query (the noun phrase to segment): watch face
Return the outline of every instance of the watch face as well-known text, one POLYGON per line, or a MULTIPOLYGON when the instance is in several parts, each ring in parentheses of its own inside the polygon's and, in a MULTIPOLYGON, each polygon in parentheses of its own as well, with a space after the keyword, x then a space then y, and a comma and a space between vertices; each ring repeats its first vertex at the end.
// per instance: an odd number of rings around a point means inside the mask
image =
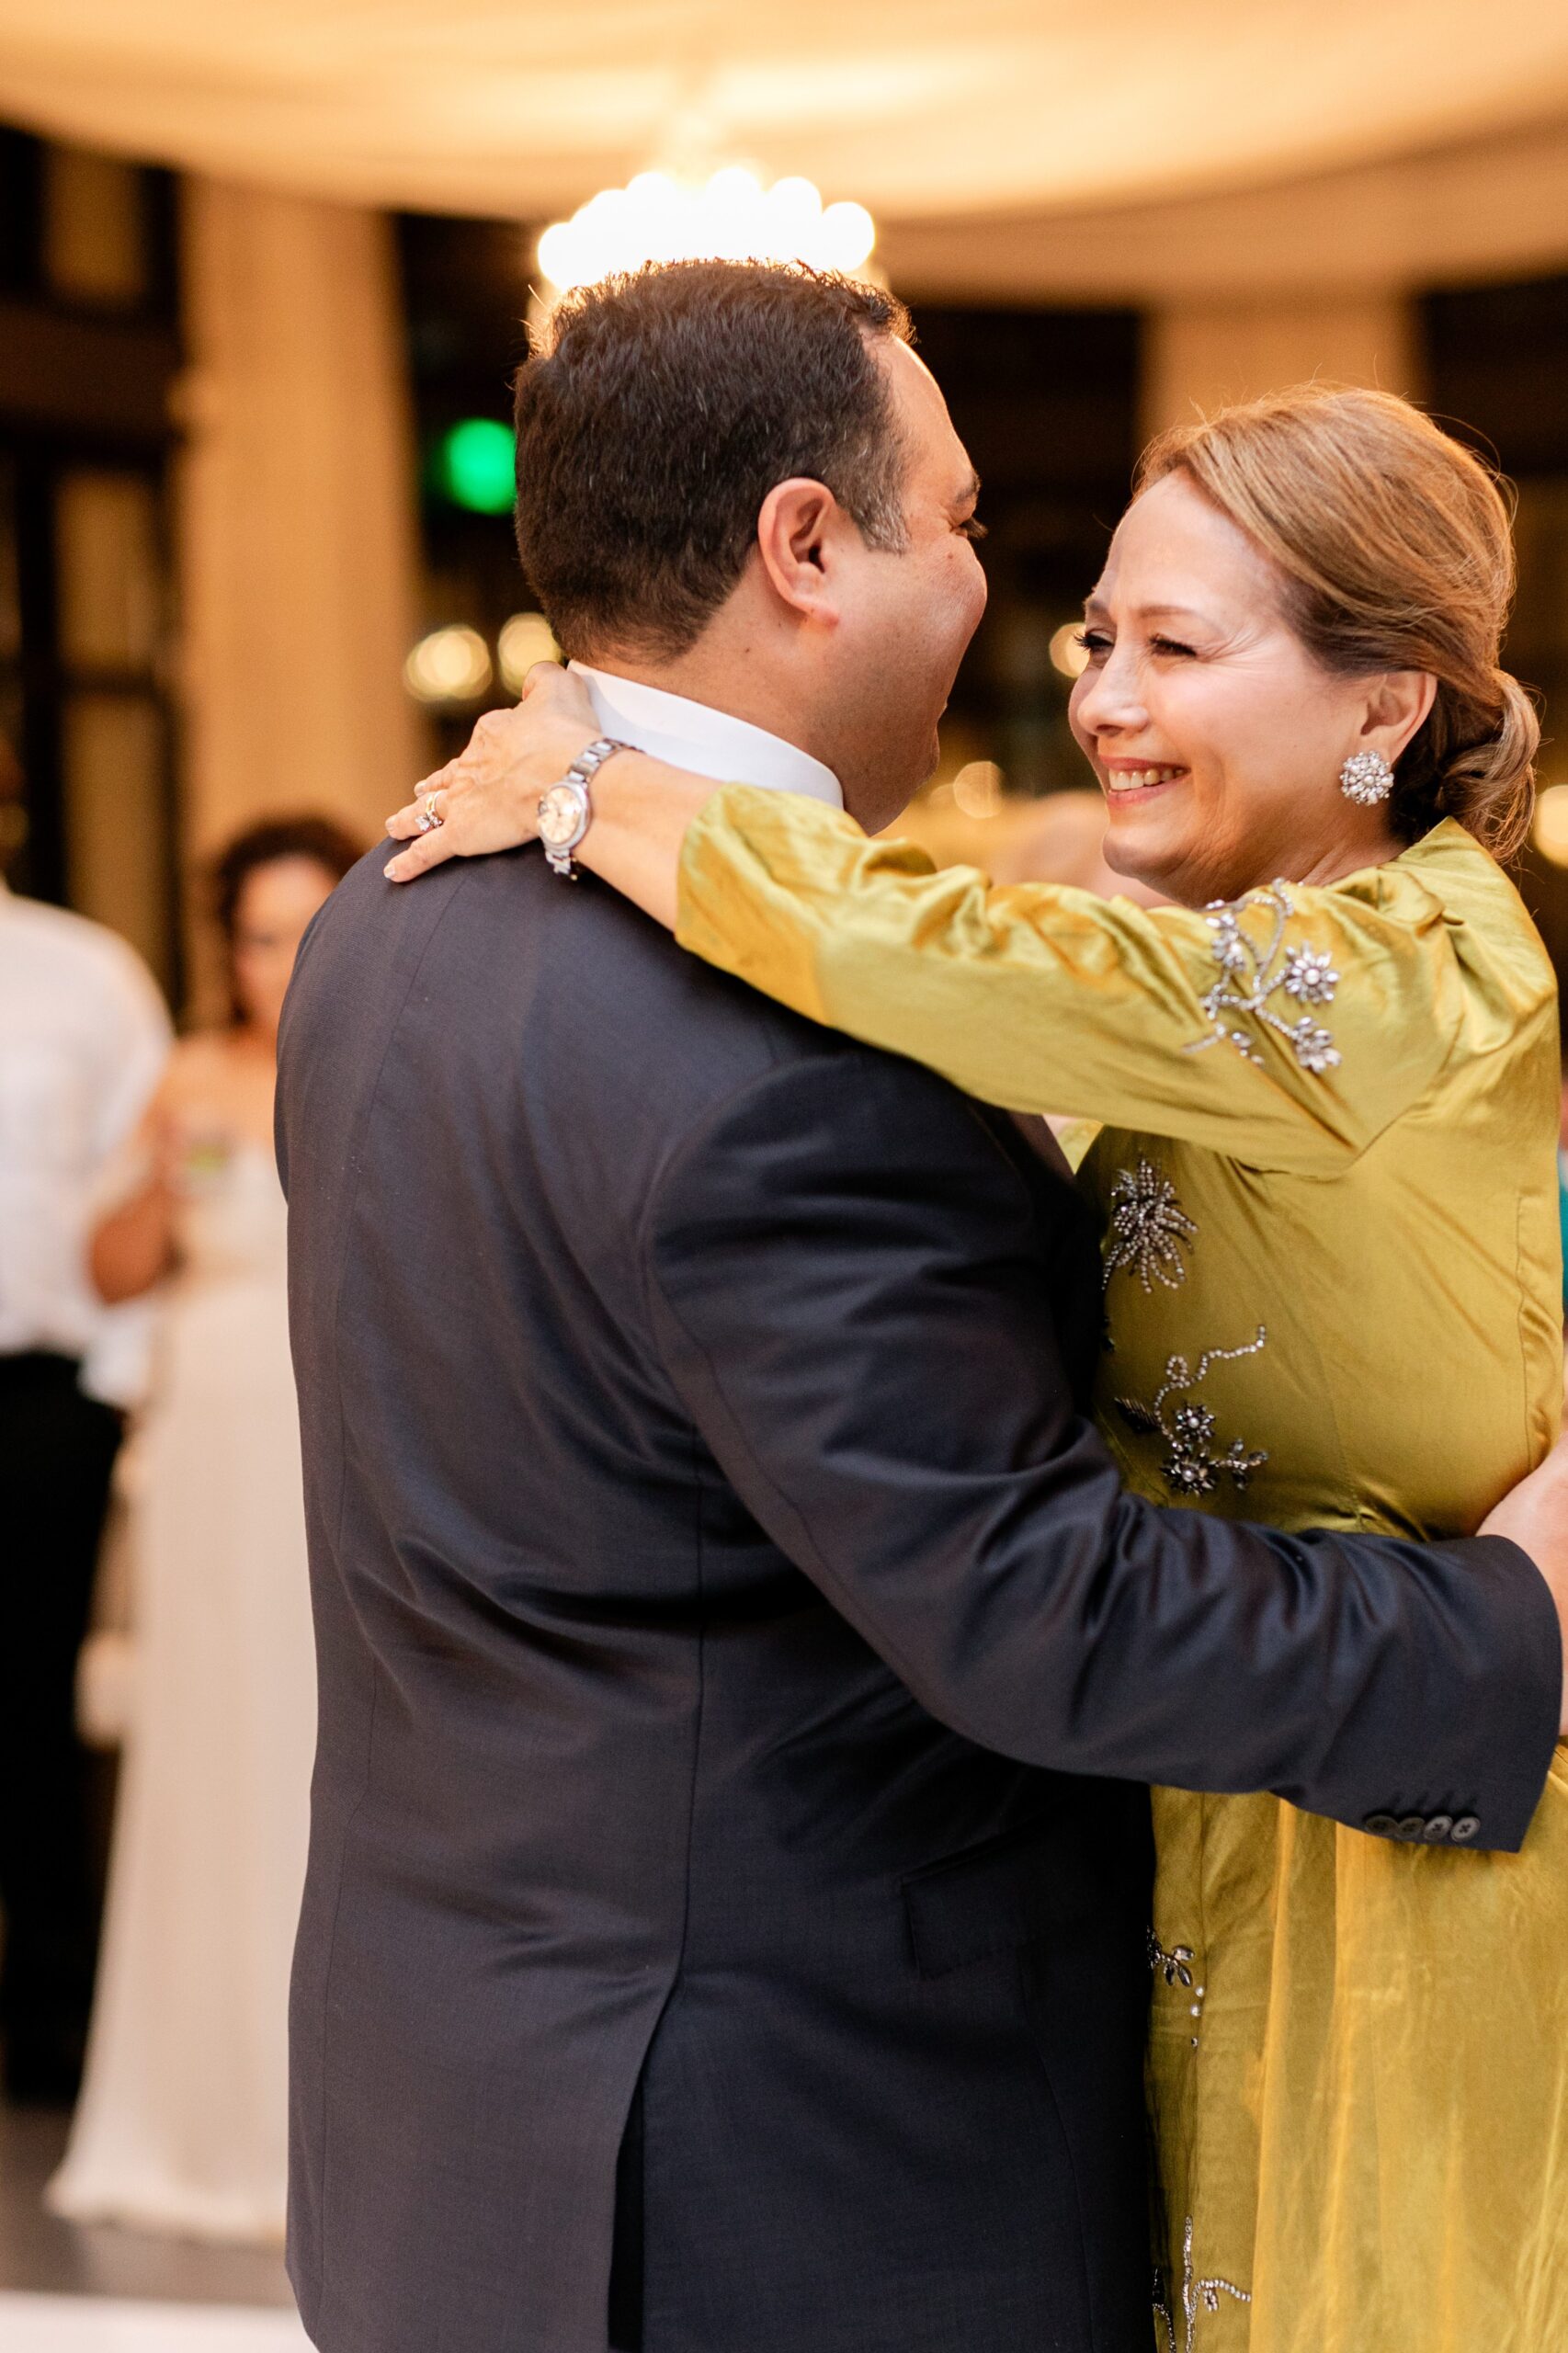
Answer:
POLYGON ((551 847, 567 845, 577 831, 581 821, 583 802, 580 793, 568 785, 555 785, 543 793, 539 805, 539 829, 541 839, 551 847))

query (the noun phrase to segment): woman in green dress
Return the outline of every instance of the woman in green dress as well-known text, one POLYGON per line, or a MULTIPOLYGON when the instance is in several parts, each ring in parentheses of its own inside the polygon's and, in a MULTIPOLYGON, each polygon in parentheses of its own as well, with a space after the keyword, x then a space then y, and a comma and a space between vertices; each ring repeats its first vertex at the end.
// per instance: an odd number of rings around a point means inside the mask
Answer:
MULTIPOLYGON (((1552 1442, 1562 1394, 1554 1145, 1558 1087, 1556 988, 1540 943, 1499 863, 1528 824, 1537 723, 1520 687, 1496 665, 1513 577, 1506 506, 1484 469, 1408 405, 1380 394, 1309 390, 1235 409, 1155 444, 1089 605, 1073 725, 1108 801, 1108 858, 1184 904, 1151 910, 1047 885, 993 890, 806 798, 712 784, 631 754, 601 770, 582 860, 674 927, 683 945, 809 1016, 924 1063, 990 1103, 1104 1122, 1081 1172, 1101 1214, 1108 1331, 1096 1408, 1130 1483, 1146 1495, 1292 1528, 1335 1524, 1428 1538, 1467 1531, 1552 1442)), ((1150 2075, 1165 2210, 1159 2353, 1557 2353, 1568 2332, 1568 1770, 1562 1753, 1519 1856, 1456 1852, 1472 1824, 1391 1821, 1372 1838, 1272 1799, 1158 1792, 1150 2075)), ((551 672, 474 758, 438 778, 444 826, 399 857, 393 873, 529 837, 540 792, 599 731, 575 681, 551 672)), ((405 839, 421 826, 417 801, 388 828, 405 839)))

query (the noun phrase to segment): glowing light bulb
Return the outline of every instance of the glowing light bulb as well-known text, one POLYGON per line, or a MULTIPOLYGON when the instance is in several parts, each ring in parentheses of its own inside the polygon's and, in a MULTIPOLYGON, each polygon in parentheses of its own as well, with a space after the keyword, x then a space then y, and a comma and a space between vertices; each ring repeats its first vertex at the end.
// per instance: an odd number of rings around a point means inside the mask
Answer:
POLYGON ((814 236, 822 217, 823 207, 819 191, 810 180, 799 176, 781 178, 769 188, 767 200, 775 233, 787 245, 804 252, 807 242, 814 236))
POLYGON ((856 202, 840 200, 827 207, 823 212, 817 234, 826 266, 850 273, 866 261, 875 243, 875 226, 867 209, 856 202))
POLYGON ((864 206, 843 200, 824 209, 820 194, 809 179, 786 176, 765 191, 756 176, 743 165, 729 165, 714 173, 703 187, 678 181, 661 172, 640 173, 623 188, 601 190, 565 221, 551 223, 540 237, 536 256, 540 274, 560 292, 645 265, 690 258, 798 260, 850 273, 864 265, 875 244, 875 225, 864 206))
POLYGON ((637 260, 665 261, 679 258, 684 249, 684 227, 688 198, 665 173, 648 172, 636 176, 629 184, 626 193, 641 242, 637 260))
POLYGON ((558 289, 564 290, 574 282, 572 274, 574 256, 574 243, 571 223, 558 221, 547 227, 540 237, 537 252, 538 265, 544 277, 558 289))

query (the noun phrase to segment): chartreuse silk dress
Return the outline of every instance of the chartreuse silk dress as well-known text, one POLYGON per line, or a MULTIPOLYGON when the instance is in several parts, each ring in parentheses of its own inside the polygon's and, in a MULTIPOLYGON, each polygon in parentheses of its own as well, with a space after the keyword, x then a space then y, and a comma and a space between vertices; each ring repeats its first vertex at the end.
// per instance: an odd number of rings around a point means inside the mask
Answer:
MULTIPOLYGON (((849 818, 806 799, 729 786, 687 833, 677 934, 685 946, 807 1015, 919 1061, 991 1104, 1105 1121, 1081 1171, 1101 1216, 1108 1333, 1096 1415, 1132 1488, 1155 1500, 1285 1527, 1334 1526, 1425 1538, 1468 1532, 1553 1441, 1562 1390, 1555 1143, 1559 1065, 1554 976, 1519 899, 1494 860, 1457 823, 1444 822, 1393 860, 1323 888, 1279 882, 1209 911, 1142 908, 1049 885, 991 890, 972 869, 936 870, 914 846, 869 842, 849 818)), ((1560 1748, 1539 1814, 1518 1856, 1369 1836, 1262 1797, 1158 1792, 1150 2074, 1163 2200, 1153 2342, 1167 2353, 1568 2353, 1568 1766, 1560 1748)))

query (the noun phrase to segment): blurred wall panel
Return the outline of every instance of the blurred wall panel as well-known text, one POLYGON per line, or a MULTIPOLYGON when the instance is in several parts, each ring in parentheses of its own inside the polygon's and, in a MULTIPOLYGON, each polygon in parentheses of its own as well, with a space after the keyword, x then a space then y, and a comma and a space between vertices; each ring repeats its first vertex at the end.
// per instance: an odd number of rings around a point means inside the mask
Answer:
POLYGON ((137 166, 120 158, 62 145, 51 145, 43 156, 43 257, 45 276, 53 291, 67 299, 112 308, 133 307, 146 296, 149 285, 149 257, 144 219, 147 191, 137 166))
POLYGON ((119 932, 162 974, 170 931, 170 869, 166 826, 165 717, 157 699, 148 695, 109 690, 80 690, 68 695, 63 710, 62 759, 73 905, 119 932))
POLYGON ((144 475, 117 469, 80 468, 62 474, 58 487, 56 515, 61 654, 74 668, 149 669, 156 663, 161 641, 162 603, 156 487, 144 475))
POLYGON ((176 865, 167 722, 163 686, 166 642, 165 572, 161 545, 161 484, 146 472, 124 466, 62 465, 54 475, 54 562, 60 781, 65 874, 73 904, 129 938, 170 990, 176 981, 175 906, 176 865))
POLYGON ((1146 437, 1219 406, 1314 379, 1374 386, 1410 396, 1419 392, 1415 308, 1403 294, 1356 292, 1178 303, 1153 311, 1146 330, 1142 423, 1146 437))
POLYGON ((402 665, 415 631, 415 470, 391 230, 384 215, 197 178, 185 184, 184 244, 191 369, 184 402, 189 441, 181 494, 188 843, 204 853, 237 826, 267 812, 312 808, 335 814, 369 839, 420 772, 424 745, 417 716, 402 689, 402 665))

